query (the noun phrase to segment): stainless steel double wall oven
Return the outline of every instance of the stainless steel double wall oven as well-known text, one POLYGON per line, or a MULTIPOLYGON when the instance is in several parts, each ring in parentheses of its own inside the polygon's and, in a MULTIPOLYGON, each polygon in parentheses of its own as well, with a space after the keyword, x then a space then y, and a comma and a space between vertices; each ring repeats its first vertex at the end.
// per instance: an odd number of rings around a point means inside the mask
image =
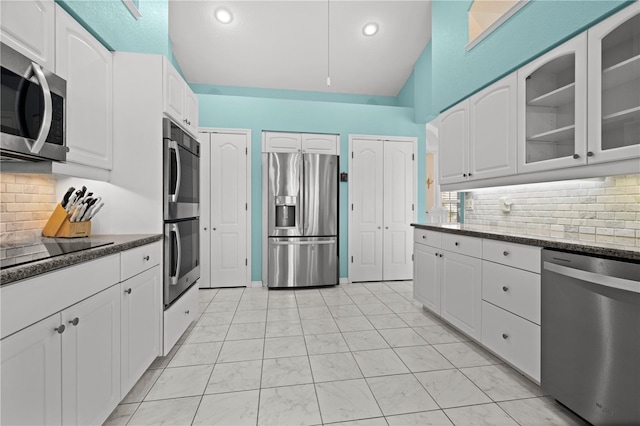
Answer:
POLYGON ((199 235, 199 208, 200 144, 166 117, 163 121, 164 167, 164 258, 164 308, 166 309, 200 278, 199 235))

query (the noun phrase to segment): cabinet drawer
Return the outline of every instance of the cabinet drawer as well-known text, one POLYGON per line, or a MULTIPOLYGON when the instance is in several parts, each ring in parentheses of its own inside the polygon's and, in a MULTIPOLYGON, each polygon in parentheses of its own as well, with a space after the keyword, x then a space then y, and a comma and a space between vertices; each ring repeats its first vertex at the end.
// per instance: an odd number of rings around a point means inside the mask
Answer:
POLYGON ((540 326, 521 318, 483 300, 482 305, 482 343, 491 350, 536 381, 540 382, 540 326))
POLYGON ((164 330, 163 355, 166 356, 188 327, 191 322, 197 318, 199 306, 198 297, 198 291, 199 287, 196 283, 172 305, 168 309, 164 311, 164 330))
POLYGON ((483 259, 509 266, 531 271, 539 274, 541 262, 541 248, 537 247, 500 241, 485 239, 483 242, 483 259))
POLYGON ((424 230, 425 229, 414 228, 414 242, 417 243, 439 248, 441 247, 441 243, 442 233, 434 231, 424 230))
POLYGON ((442 244, 441 248, 452 252, 474 257, 481 258, 482 256, 482 239, 462 235, 442 233, 442 244))
POLYGON ((159 241, 154 243, 138 247, 122 252, 121 253, 121 282, 148 269, 156 265, 160 264, 162 253, 162 242, 159 241))
POLYGON ((530 272, 497 264, 492 262, 483 261, 482 274, 482 298, 504 309, 522 317, 539 325, 540 323, 540 298, 541 294, 540 285, 540 275, 530 272))

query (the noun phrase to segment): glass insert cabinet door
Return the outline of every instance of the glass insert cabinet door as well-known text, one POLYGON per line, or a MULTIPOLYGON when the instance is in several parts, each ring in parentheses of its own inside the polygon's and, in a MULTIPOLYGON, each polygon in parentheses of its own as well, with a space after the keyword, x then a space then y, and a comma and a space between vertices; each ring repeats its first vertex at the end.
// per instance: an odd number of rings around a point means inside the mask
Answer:
POLYGON ((635 3, 590 29, 588 34, 589 52, 589 114, 588 163, 595 163, 640 157, 640 3, 635 3))
POLYGON ((583 33, 528 64, 518 71, 518 97, 520 104, 518 110, 519 153, 518 172, 530 172, 576 166, 585 165, 587 161, 586 155, 587 73, 587 34, 583 33))

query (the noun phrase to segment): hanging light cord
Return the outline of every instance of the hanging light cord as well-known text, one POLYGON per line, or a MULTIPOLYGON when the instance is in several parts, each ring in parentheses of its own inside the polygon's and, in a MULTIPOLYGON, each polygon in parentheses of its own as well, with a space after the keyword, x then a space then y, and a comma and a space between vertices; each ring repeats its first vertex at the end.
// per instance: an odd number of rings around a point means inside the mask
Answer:
POLYGON ((327 0, 327 85, 329 88, 331 83, 330 78, 330 0, 327 0))

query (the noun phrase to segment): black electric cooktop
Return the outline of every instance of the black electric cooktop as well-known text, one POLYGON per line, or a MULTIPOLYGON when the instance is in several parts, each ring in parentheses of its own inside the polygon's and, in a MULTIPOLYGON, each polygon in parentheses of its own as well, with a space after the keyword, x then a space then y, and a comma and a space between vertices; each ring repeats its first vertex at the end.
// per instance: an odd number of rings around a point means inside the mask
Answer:
POLYGON ((41 238, 35 241, 26 241, 4 242, 0 248, 0 269, 12 267, 67 254, 113 244, 113 242, 106 241, 72 240, 57 238, 41 238))

